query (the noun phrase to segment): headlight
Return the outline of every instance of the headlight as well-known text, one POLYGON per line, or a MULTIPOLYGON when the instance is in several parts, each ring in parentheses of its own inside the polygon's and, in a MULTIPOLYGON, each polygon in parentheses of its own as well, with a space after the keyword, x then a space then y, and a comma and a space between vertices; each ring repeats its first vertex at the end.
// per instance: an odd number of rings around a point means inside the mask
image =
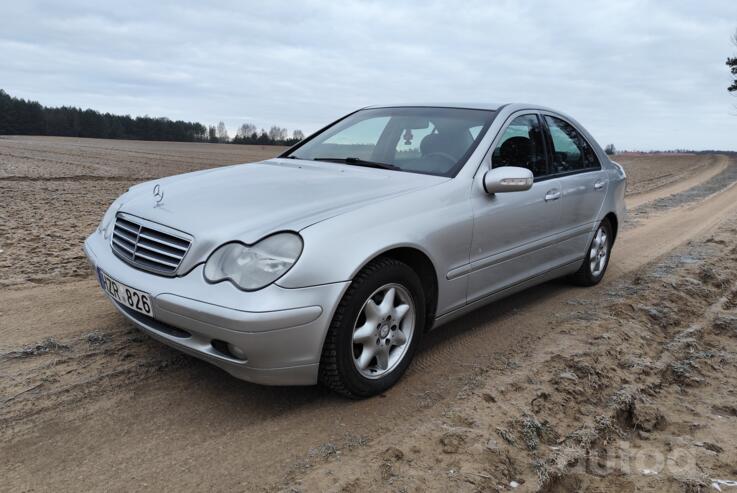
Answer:
POLYGON ((227 279, 243 290, 251 291, 260 289, 274 282, 286 273, 294 264, 300 256, 303 244, 299 234, 286 232, 272 235, 263 239, 251 246, 236 242, 226 244, 218 248, 207 260, 204 271, 205 278, 211 282, 219 282, 227 279))
POLYGON ((98 228, 98 232, 99 230, 107 240, 112 232, 112 224, 117 212, 123 204, 124 200, 125 194, 123 194, 114 201, 107 210, 104 215, 98 228))

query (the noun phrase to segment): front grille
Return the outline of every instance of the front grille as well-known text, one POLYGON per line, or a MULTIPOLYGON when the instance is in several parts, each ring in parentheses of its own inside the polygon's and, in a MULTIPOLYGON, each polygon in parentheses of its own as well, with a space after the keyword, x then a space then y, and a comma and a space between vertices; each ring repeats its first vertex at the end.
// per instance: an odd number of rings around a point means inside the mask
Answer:
POLYGON ((163 231, 171 229, 131 216, 119 214, 116 219, 111 240, 111 246, 114 253, 123 260, 136 267, 162 275, 173 276, 176 272, 192 241, 182 236, 163 231))

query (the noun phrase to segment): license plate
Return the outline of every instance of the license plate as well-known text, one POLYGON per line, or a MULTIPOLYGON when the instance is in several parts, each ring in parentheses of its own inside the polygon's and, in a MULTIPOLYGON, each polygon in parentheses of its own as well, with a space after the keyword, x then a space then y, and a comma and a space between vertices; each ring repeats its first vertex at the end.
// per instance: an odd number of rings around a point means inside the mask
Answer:
POLYGON ((99 271, 100 282, 104 291, 117 302, 130 309, 141 313, 153 318, 153 313, 151 301, 149 294, 135 289, 129 286, 123 284, 111 278, 102 271, 99 271))

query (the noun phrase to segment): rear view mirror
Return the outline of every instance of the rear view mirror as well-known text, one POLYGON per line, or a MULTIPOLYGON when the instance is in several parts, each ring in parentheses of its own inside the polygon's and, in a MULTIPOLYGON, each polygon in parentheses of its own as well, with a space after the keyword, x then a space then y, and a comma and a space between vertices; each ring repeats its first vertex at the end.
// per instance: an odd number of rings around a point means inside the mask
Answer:
POLYGON ((495 168, 487 172, 483 178, 483 185, 486 193, 491 194, 507 192, 524 191, 530 189, 534 180, 532 172, 528 169, 520 167, 510 166, 502 166, 504 167, 495 168))
POLYGON ((430 122, 427 118, 415 117, 406 117, 400 120, 402 128, 414 130, 426 129, 430 126, 430 122))

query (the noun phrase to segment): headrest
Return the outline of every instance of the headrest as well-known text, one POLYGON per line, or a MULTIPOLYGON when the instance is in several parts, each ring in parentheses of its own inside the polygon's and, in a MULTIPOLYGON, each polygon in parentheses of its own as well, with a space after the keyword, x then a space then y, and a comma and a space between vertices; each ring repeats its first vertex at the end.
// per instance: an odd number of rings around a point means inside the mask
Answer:
POLYGON ((532 148, 530 139, 526 137, 519 136, 509 138, 501 145, 499 159, 503 165, 511 165, 524 166, 529 163, 532 148))

